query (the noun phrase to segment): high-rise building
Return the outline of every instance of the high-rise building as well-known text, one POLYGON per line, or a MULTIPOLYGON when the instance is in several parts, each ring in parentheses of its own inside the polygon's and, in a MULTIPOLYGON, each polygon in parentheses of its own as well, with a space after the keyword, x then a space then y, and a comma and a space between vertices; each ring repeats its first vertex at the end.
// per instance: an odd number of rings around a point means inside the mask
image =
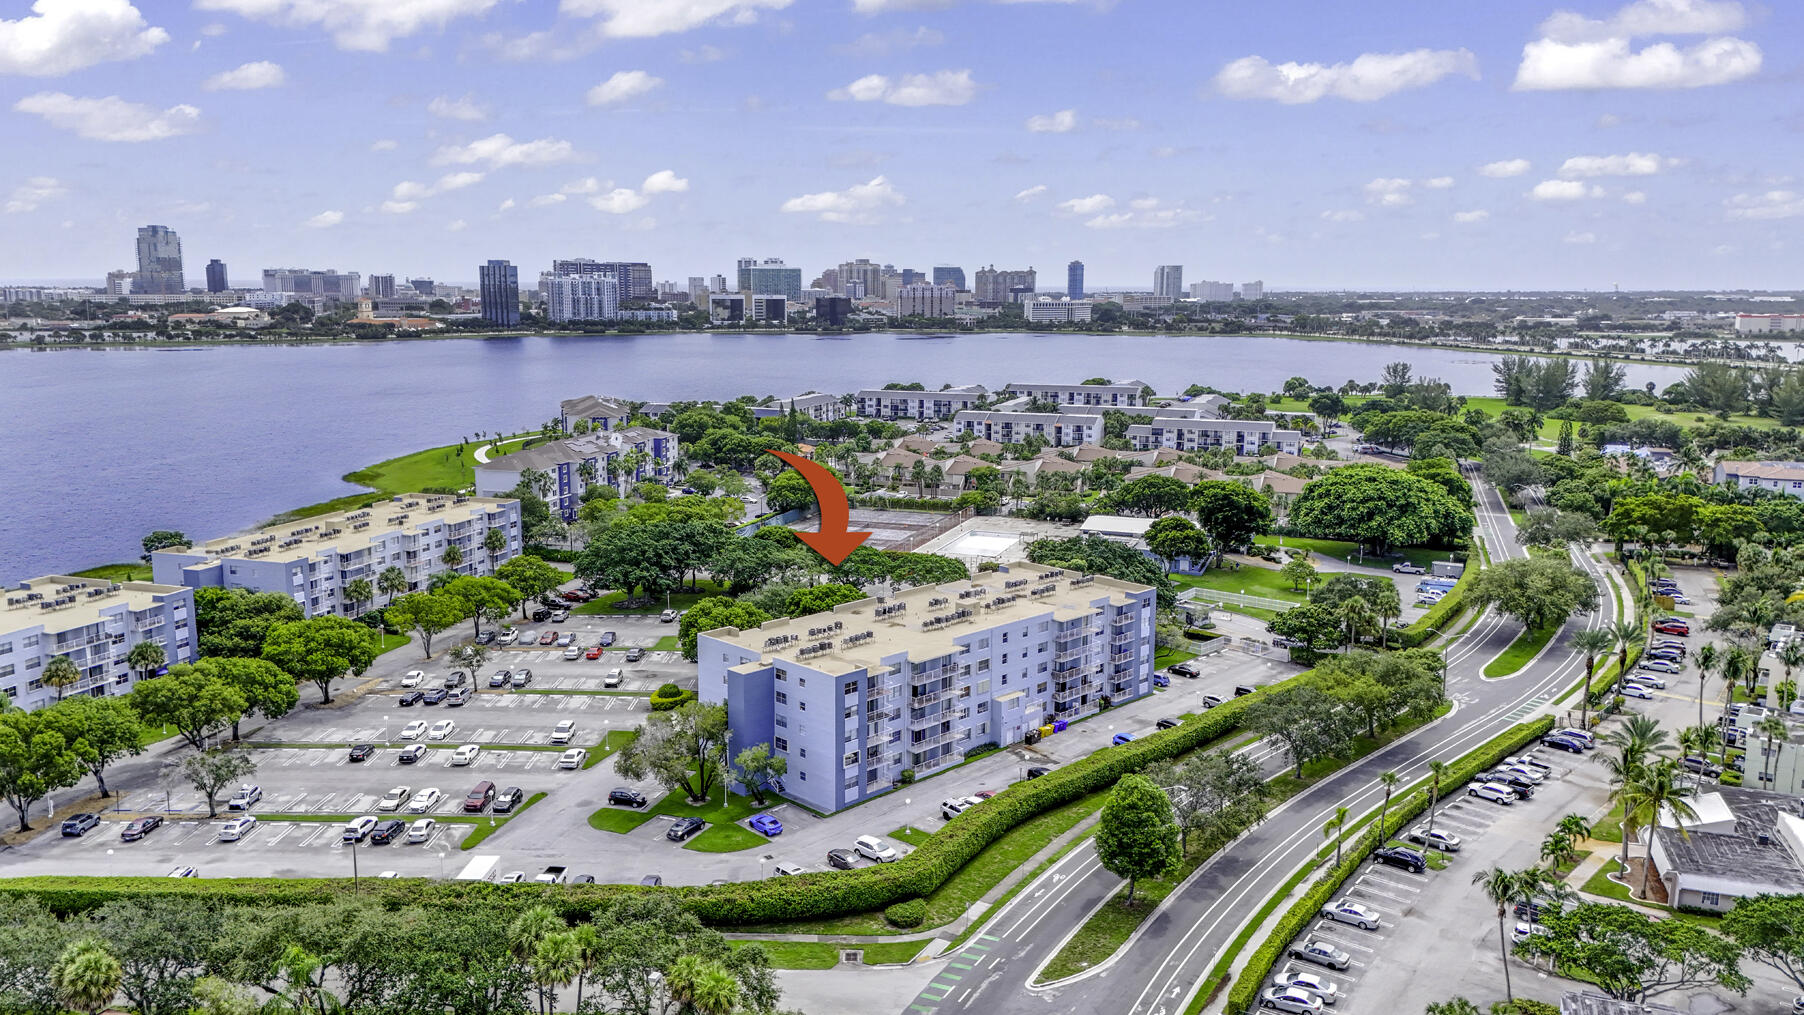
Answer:
POLYGON ((757 263, 755 258, 744 257, 736 259, 736 281, 737 287, 735 291, 742 292, 749 292, 751 285, 750 271, 757 263))
POLYGON ((910 268, 905 268, 900 271, 900 284, 904 286, 927 282, 929 277, 926 274, 910 268))
POLYGON ((1226 302, 1234 299, 1234 287, 1232 283, 1226 282, 1204 280, 1190 284, 1189 291, 1192 298, 1207 302, 1226 302))
POLYGON ((185 290, 183 259, 180 239, 177 233, 163 225, 150 225, 139 228, 137 235, 137 273, 133 283, 133 292, 147 294, 179 294, 185 290))
POLYGON ((355 272, 342 274, 332 269, 322 270, 284 268, 262 270, 262 288, 269 292, 314 294, 339 301, 354 302, 361 294, 360 274, 355 272))
POLYGON ((137 273, 133 271, 122 269, 116 269, 108 272, 105 285, 108 295, 119 296, 128 295, 132 292, 137 273))
POLYGON ((1153 293, 1156 298, 1175 301, 1185 295, 1182 281, 1183 269, 1182 265, 1161 265, 1156 267, 1154 276, 1153 293))
POLYGON ((392 299, 396 297, 396 277, 392 274, 374 274, 368 277, 368 295, 373 298, 382 299, 392 299))
POLYGON ((1067 267, 1067 297, 1072 300, 1080 300, 1085 297, 1084 284, 1084 263, 1080 260, 1072 260, 1067 267))
POLYGON ((956 290, 967 290, 965 271, 961 267, 945 265, 937 265, 932 270, 932 282, 936 285, 952 284, 956 290))
POLYGON ((1264 298, 1264 284, 1261 280, 1240 283, 1239 298, 1246 300, 1259 300, 1264 298))
POLYGON ((508 261, 491 259, 479 268, 479 286, 482 318, 498 326, 507 327, 518 325, 520 318, 520 297, 517 268, 508 261))
POLYGON ((575 321, 608 320, 617 319, 619 312, 619 283, 613 276, 596 274, 572 274, 568 275, 551 275, 544 280, 547 288, 547 313, 550 320, 558 322, 575 321))
POLYGON ((837 269, 838 273, 839 287, 845 295, 855 298, 875 295, 882 292, 883 267, 863 257, 853 261, 841 263, 837 269), (862 283, 862 291, 855 296, 851 290, 853 282, 862 283))
POLYGON ((211 259, 206 267, 207 292, 212 293, 219 293, 230 289, 226 265, 218 259, 211 259))
POLYGON ((729 291, 725 276, 718 274, 710 277, 709 282, 709 289, 711 293, 716 294, 725 293, 729 291))
POLYGON ((802 287, 801 270, 787 266, 780 258, 769 258, 759 261, 749 258, 741 258, 737 260, 738 291, 749 295, 782 294, 789 300, 800 300, 802 287))
POLYGON ((901 286, 897 298, 897 312, 902 317, 917 316, 932 318, 949 318, 955 315, 956 291, 952 286, 916 283, 901 286))
POLYGON ((435 282, 430 278, 414 278, 408 280, 408 285, 414 293, 429 298, 434 296, 436 289, 435 282))
POLYGON ((815 315, 817 323, 828 326, 838 327, 845 325, 851 312, 851 300, 845 296, 820 297, 815 300, 815 315))
POLYGON ((652 298, 656 292, 649 263, 643 262, 603 262, 587 258, 553 260, 551 275, 562 275, 606 274, 613 276, 619 284, 621 301, 652 298))
POLYGON ((1022 293, 1030 295, 1036 290, 1037 274, 1033 268, 1022 270, 998 270, 993 265, 976 271, 973 294, 979 304, 999 305, 1010 302, 1022 293))
POLYGON ((698 305, 705 305, 709 291, 705 278, 701 276, 689 276, 687 280, 689 300, 698 305))

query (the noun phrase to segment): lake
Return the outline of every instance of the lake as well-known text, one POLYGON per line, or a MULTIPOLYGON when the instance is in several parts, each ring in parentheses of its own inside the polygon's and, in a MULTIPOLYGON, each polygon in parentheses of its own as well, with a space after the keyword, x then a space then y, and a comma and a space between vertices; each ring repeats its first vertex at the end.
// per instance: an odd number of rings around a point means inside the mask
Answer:
MULTIPOLYGON (((229 534, 288 509, 355 492, 340 476, 378 461, 482 432, 518 432, 556 416, 559 400, 583 394, 609 394, 637 400, 722 399, 747 394, 785 397, 811 390, 845 392, 893 381, 997 386, 1013 381, 1077 382, 1092 376, 1142 380, 1161 393, 1178 393, 1194 382, 1232 391, 1273 390, 1297 374, 1319 384, 1375 380, 1386 362, 1407 359, 1421 376, 1438 377, 1463 394, 1491 392, 1493 353, 1249 336, 1144 336, 986 333, 940 337, 878 333, 848 336, 691 333, 609 337, 518 337, 278 346, 13 350, 0 353, 0 418, 7 422, 0 463, 14 507, 0 516, 0 582, 136 558, 144 532, 176 528, 198 539, 229 534)), ((1628 383, 1672 383, 1685 368, 1628 363, 1628 383)))

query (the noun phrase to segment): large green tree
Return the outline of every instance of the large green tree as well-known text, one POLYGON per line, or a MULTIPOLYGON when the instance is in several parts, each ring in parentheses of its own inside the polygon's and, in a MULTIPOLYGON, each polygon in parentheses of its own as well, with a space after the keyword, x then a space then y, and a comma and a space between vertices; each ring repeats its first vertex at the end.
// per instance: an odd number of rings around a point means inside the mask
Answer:
POLYGON ((0 798, 16 810, 20 832, 29 830, 28 816, 30 807, 53 790, 74 785, 84 772, 81 760, 73 751, 64 735, 37 713, 13 711, 0 714, 0 798))
POLYGON ((520 555, 505 562, 496 569, 495 577, 507 583, 520 606, 522 619, 527 616, 526 603, 552 591, 569 579, 569 574, 533 555, 520 555))
POLYGON ((268 632, 276 625, 303 619, 304 612, 291 596, 278 593, 255 593, 241 589, 232 590, 203 588, 195 591, 199 655, 206 657, 260 657, 268 632))
POLYGON ((448 583, 445 591, 417 592, 403 596, 388 606, 385 612, 389 622, 399 629, 412 631, 419 637, 425 658, 431 659, 433 638, 461 622, 467 615, 466 601, 450 593, 448 583))
POLYGON ((1299 533, 1314 537, 1357 541, 1380 553, 1392 547, 1444 542, 1464 537, 1471 529, 1474 520, 1469 506, 1455 501, 1443 486, 1429 479, 1377 465, 1352 465, 1337 469, 1307 484, 1289 513, 1289 522, 1299 533))
POLYGON ((1800 991, 1804 991, 1804 894, 1781 895, 1762 894, 1739 899, 1722 920, 1721 930, 1742 948, 1748 958, 1770 967, 1790 979, 1800 991))
POLYGON ((1165 792, 1143 775, 1130 773, 1118 781, 1104 804, 1095 836, 1096 851, 1100 864, 1112 873, 1128 880, 1127 905, 1132 905, 1138 880, 1165 877, 1174 872, 1181 862, 1180 832, 1165 792))
POLYGON ((176 664, 163 677, 135 684, 125 699, 148 726, 174 728, 191 747, 204 748, 208 739, 238 722, 249 708, 249 702, 237 687, 220 676, 217 666, 220 661, 206 661, 207 664, 176 664))
POLYGON ((245 752, 214 749, 187 756, 181 763, 181 772, 206 799, 210 818, 217 818, 217 798, 223 790, 256 772, 257 764, 253 756, 245 752))
POLYGON ((271 630, 264 645, 263 657, 281 668, 298 681, 311 681, 320 690, 322 703, 331 702, 331 682, 348 674, 361 675, 374 660, 376 653, 372 631, 363 625, 344 618, 327 616, 281 624, 271 630))
POLYGON ((202 659, 196 666, 203 672, 214 676, 241 695, 245 704, 242 713, 232 719, 232 741, 240 740, 240 723, 245 716, 257 715, 267 719, 275 719, 286 715, 298 705, 299 695, 295 679, 278 666, 264 659, 236 658, 202 659))
POLYGON ((742 630, 751 630, 771 619, 771 615, 750 604, 723 597, 708 597, 698 601, 682 614, 678 621, 680 647, 685 659, 694 662, 698 656, 697 641, 700 633, 723 627, 732 627, 742 630))
POLYGON ((480 636, 483 621, 498 624, 507 618, 518 599, 515 589, 504 580, 492 577, 474 576, 460 576, 444 586, 443 593, 461 602, 465 613, 473 622, 473 636, 480 636))
POLYGON ((1466 595, 1469 602, 1482 606, 1495 606, 1500 612, 1517 619, 1533 631, 1561 625, 1574 614, 1587 614, 1597 609, 1599 594, 1595 581, 1587 572, 1574 566, 1564 556, 1538 556, 1502 561, 1484 569, 1470 579, 1466 595))
POLYGON ((1691 921, 1654 918, 1629 906, 1584 902, 1572 907, 1549 907, 1540 918, 1549 933, 1531 936, 1516 948, 1522 955, 1551 959, 1564 968, 1580 971, 1609 997, 1636 1002, 1645 1001, 1673 991, 1719 986, 1743 994, 1751 983, 1739 969, 1740 946, 1691 921))
POLYGON ((1318 758, 1335 756, 1347 749, 1357 731, 1357 717, 1340 706, 1336 699, 1312 684, 1295 684, 1268 689, 1246 709, 1246 724, 1249 729, 1282 745, 1297 777, 1301 777, 1304 764, 1318 758))
POLYGON ((718 705, 691 700, 670 711, 652 713, 638 729, 635 739, 616 755, 615 767, 620 774, 629 779, 653 778, 670 791, 682 790, 690 800, 704 801, 724 773, 728 738, 727 711, 724 704, 718 705))
POLYGON ((1245 483, 1229 480, 1201 480, 1192 489, 1189 506, 1196 516, 1198 526, 1219 545, 1227 547, 1244 547, 1252 543, 1254 537, 1271 532, 1273 519, 1269 498, 1245 483))
POLYGON ((44 727, 58 731, 87 772, 94 777, 101 797, 111 796, 105 781, 105 768, 116 760, 142 753, 141 741, 144 728, 142 720, 125 698, 81 696, 61 702, 41 712, 44 727))

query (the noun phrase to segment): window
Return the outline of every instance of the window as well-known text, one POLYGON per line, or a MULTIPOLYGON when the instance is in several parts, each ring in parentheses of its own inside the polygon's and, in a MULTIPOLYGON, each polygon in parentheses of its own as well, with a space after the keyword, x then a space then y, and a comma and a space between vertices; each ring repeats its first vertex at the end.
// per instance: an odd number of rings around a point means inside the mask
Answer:
POLYGON ((990 668, 990 660, 986 659, 981 659, 978 661, 977 672, 987 672, 990 668))
POLYGON ((1719 893, 1709 892, 1700 893, 1700 901, 1702 905, 1712 907, 1720 906, 1721 902, 1719 893))
POLYGON ((798 753, 801 758, 806 758, 807 756, 806 748, 800 748, 798 753))
POLYGON ((24 636, 21 642, 21 648, 29 648, 38 647, 40 640, 40 636, 36 634, 24 636))
POLYGON ((798 686, 806 687, 806 681, 805 677, 801 677, 803 678, 798 678, 798 686))
POLYGON ((1037 686, 1036 693, 1045 693, 1048 687, 1048 682, 1042 680, 1037 686))
POLYGON ((856 695, 858 692, 858 682, 855 680, 844 682, 843 689, 843 693, 848 696, 856 695))
POLYGON ((856 718, 857 710, 855 706, 844 708, 842 717, 847 720, 855 720, 856 718))
POLYGON ((788 742, 786 738, 782 737, 773 737, 773 743, 776 750, 784 752, 788 752, 788 742))
POLYGON ((774 717, 774 725, 779 728, 787 728, 788 724, 787 717, 783 715, 779 714, 774 717))
POLYGON ((990 680, 987 679, 977 682, 976 690, 979 695, 986 695, 990 693, 990 680))
POLYGON ((1009 660, 1009 654, 1005 652, 1002 654, 1001 661, 1005 665, 1009 660))
POLYGON ((12 642, 7 642, 3 643, 0 643, 0 655, 10 654, 14 651, 12 642))
POLYGON ((989 705, 989 700, 980 700, 977 705, 976 710, 979 715, 987 712, 989 705))
POLYGON ((807 701, 803 701, 799 703, 799 710, 806 711, 807 707, 807 701))
POLYGON ((778 705, 787 704, 787 696, 785 692, 777 691, 775 694, 775 701, 778 705))
POLYGON ((802 771, 799 775, 799 781, 806 781, 807 777, 807 773, 802 771))
POLYGON ((845 754, 843 758, 843 767, 850 768, 855 767, 859 764, 860 754, 857 750, 845 754))
POLYGON ((773 672, 776 680, 783 681, 787 681, 787 671, 782 668, 775 668, 773 672))

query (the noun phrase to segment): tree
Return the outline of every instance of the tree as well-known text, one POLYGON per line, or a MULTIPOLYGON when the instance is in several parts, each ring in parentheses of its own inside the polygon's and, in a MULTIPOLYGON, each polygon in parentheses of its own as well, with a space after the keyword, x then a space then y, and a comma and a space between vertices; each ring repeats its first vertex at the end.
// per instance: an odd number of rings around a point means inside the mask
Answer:
MULTIPOLYGON (((1038 539, 1029 544, 1026 555, 1030 562, 1071 569, 1086 574, 1101 574, 1156 588, 1159 607, 1168 608, 1176 602, 1175 586, 1159 564, 1142 553, 1121 543, 1094 534, 1064 539, 1038 539)), ((861 546, 847 561, 855 560, 867 549, 861 546)))
POLYGON ((1179 830, 1172 816, 1171 805, 1164 792, 1142 774, 1127 774, 1117 782, 1103 808, 1095 836, 1095 846, 1099 862, 1105 869, 1129 881, 1126 904, 1132 906, 1138 879, 1167 877, 1177 869, 1182 859, 1179 830))
POLYGON ((297 681, 311 681, 320 689, 323 704, 331 702, 331 682, 347 673, 361 675, 374 660, 376 654, 370 629, 342 617, 323 616, 279 625, 271 630, 264 646, 263 657, 280 667, 297 681))
POLYGON ((202 664, 177 664, 163 677, 135 684, 125 699, 146 725, 153 727, 172 726, 190 746, 204 750, 209 739, 240 720, 250 706, 242 692, 219 676, 218 665, 224 660, 204 660, 202 664))
POLYGON ((1580 697, 1581 703, 1581 729, 1589 731, 1588 711, 1592 692, 1591 685, 1596 675, 1597 663, 1609 653, 1615 644, 1615 635, 1607 629, 1590 628, 1576 632, 1569 641, 1570 647, 1584 656, 1585 687, 1580 697))
POLYGON ((1657 920, 1628 906, 1584 902, 1572 907, 1549 907, 1540 919, 1548 934, 1532 936, 1517 947, 1520 954, 1549 958, 1562 967, 1583 970, 1607 997, 1642 1002, 1672 991, 1718 986, 1744 994, 1751 983, 1738 967, 1740 950, 1736 943, 1689 921, 1669 919, 1657 920))
POLYGON ((473 620, 473 636, 481 636, 481 624, 485 620, 497 625, 507 618, 516 600, 516 592, 512 585, 499 578, 479 576, 460 576, 447 584, 442 591, 461 603, 466 615, 473 620))
POLYGON ((694 662, 698 657, 698 637, 701 632, 727 627, 743 630, 753 629, 771 619, 771 615, 755 606, 725 597, 709 597, 698 601, 681 615, 678 622, 678 632, 680 647, 685 659, 694 662))
MULTIPOLYGON (((770 509, 777 512, 804 511, 815 504, 815 495, 813 489, 799 472, 792 469, 779 474, 765 485, 765 500, 770 509)), ((921 473, 925 472, 925 464, 917 458, 915 463, 921 473)))
POLYGON ((1344 837, 1342 833, 1350 812, 1349 808, 1342 806, 1336 808, 1335 816, 1325 821, 1322 829, 1324 838, 1333 840, 1335 846, 1334 867, 1339 868, 1341 860, 1341 848, 1344 837))
POLYGON ((1528 558, 1502 561, 1480 571, 1470 582, 1467 599, 1480 607, 1494 606, 1501 612, 1519 620, 1532 631, 1561 626, 1574 614, 1588 614, 1597 608, 1599 595, 1595 581, 1587 572, 1574 566, 1565 557, 1533 556, 1528 558))
POLYGON ((1385 822, 1389 802, 1394 789, 1400 783, 1400 777, 1396 772, 1388 770, 1379 774, 1378 780, 1384 789, 1384 793, 1379 820, 1377 827, 1379 831, 1381 842, 1389 839, 1388 827, 1385 822))
POLYGON ((144 679, 150 672, 163 666, 166 661, 166 656, 161 646, 152 641, 140 641, 132 646, 126 657, 127 666, 135 672, 140 679, 144 679))
POLYGON ((496 569, 495 577, 507 583, 513 589, 523 619, 527 616, 526 603, 539 597, 557 588, 568 579, 569 575, 534 555, 520 555, 505 562, 496 569))
POLYGON ((130 1008, 142 1015, 187 1015, 200 1003, 202 1015, 207 1015, 206 994, 209 988, 199 982, 222 922, 219 913, 201 900, 167 898, 154 900, 125 899, 108 902, 93 913, 91 925, 118 958, 122 972, 118 990, 130 1008))
POLYGON ((1301 642, 1308 651, 1317 652, 1333 648, 1340 643, 1341 629, 1339 620, 1334 612, 1320 605, 1311 603, 1294 607, 1277 616, 1269 625, 1269 630, 1274 634, 1301 642))
POLYGON ((1268 691, 1246 709, 1246 726, 1261 736, 1270 738, 1283 745, 1297 777, 1301 779, 1303 766, 1316 758, 1337 755, 1347 747, 1352 737, 1351 718, 1338 707, 1334 699, 1313 684, 1278 686, 1268 691))
POLYGON ((398 566, 391 565, 379 573, 376 582, 377 588, 392 602, 394 597, 408 590, 409 583, 405 570, 398 566))
POLYGON ((399 629, 413 631, 420 637, 425 658, 430 659, 433 638, 438 634, 456 625, 467 616, 465 601, 450 593, 448 584, 445 591, 411 593, 393 602, 385 611, 389 621, 399 629))
MULTIPOLYGON (((494 556, 507 548, 508 542, 506 531, 498 528, 492 528, 485 531, 481 546, 488 555, 489 569, 492 573, 495 569, 494 556)), ((586 481, 593 481, 593 475, 591 474, 586 481)), ((584 465, 590 465, 585 460, 584 465)))
POLYGON ((1743 949, 1748 958, 1774 969, 1791 980, 1800 990, 1804 990, 1804 895, 1782 895, 1763 894, 1752 897, 1742 897, 1722 919, 1721 931, 1743 949))
POLYGON ((1106 510, 1128 514, 1157 517, 1184 510, 1189 503, 1192 495, 1191 489, 1176 478, 1155 473, 1125 482, 1104 499, 1106 510))
POLYGON ((71 751, 64 735, 45 722, 40 714, 17 711, 0 714, 0 797, 17 811, 20 832, 29 830, 28 815, 30 806, 53 790, 73 785, 80 779, 83 770, 80 759, 71 751))
POLYGON ((1506 985, 1506 1001, 1513 1003, 1513 994, 1509 966, 1509 937, 1506 931, 1505 920, 1513 903, 1524 893, 1524 881, 1522 875, 1507 871, 1500 867, 1494 867, 1487 871, 1477 871, 1471 877, 1471 883, 1480 886, 1483 893, 1496 907, 1500 953, 1502 958, 1506 985))
POLYGON ((1480 1015, 1479 1008, 1469 1000, 1462 996, 1456 996, 1444 1002, 1430 1002, 1425 1007, 1425 1015, 1480 1015))
POLYGON ((1339 468, 1307 484, 1289 513, 1289 524, 1300 534, 1321 538, 1357 540, 1379 553, 1393 546, 1414 545, 1463 537, 1472 528, 1473 516, 1468 506, 1456 502, 1443 487, 1426 478, 1376 465, 1353 465, 1339 468))
POLYGON ((765 539, 736 538, 723 541, 707 564, 707 569, 717 580, 726 582, 730 592, 742 594, 769 582, 785 571, 803 566, 803 558, 791 549, 765 539))
POLYGON ((287 714, 297 706, 299 695, 294 678, 273 663, 262 659, 204 659, 195 665, 203 672, 215 677, 238 692, 244 701, 243 711, 232 719, 232 741, 240 741, 240 723, 244 716, 255 714, 267 719, 275 719, 287 714))
POLYGON ((652 713, 638 729, 636 738, 616 755, 615 769, 628 779, 654 778, 669 791, 683 790, 690 801, 705 801, 725 765, 728 735, 726 706, 690 701, 673 710, 652 713))
POLYGON ((121 965, 101 941, 88 938, 73 943, 61 954, 51 972, 52 983, 58 997, 69 1007, 83 1012, 96 1013, 106 1007, 117 992, 121 979, 121 965))
POLYGON ((1595 521, 1583 513, 1553 509, 1540 509, 1528 511, 1526 523, 1518 528, 1515 538, 1518 543, 1529 546, 1560 547, 1575 543, 1586 543, 1596 538, 1598 530, 1595 521))
POLYGON ((105 768, 118 759, 143 753, 140 741, 144 728, 139 716, 122 697, 96 698, 82 695, 41 711, 44 726, 60 732, 72 753, 95 780, 102 799, 111 796, 103 777, 105 768))
POLYGON ((1269 497, 1244 483, 1230 480, 1202 480, 1193 486, 1188 504, 1197 517, 1198 525, 1218 545, 1226 547, 1243 547, 1249 545, 1256 536, 1268 533, 1273 529, 1273 517, 1269 497))
POLYGON ((782 754, 773 754, 768 743, 761 743, 744 748, 733 760, 738 772, 737 781, 751 792, 757 806, 761 807, 765 805, 764 791, 787 773, 787 757, 782 754))
POLYGON ((1314 564, 1304 556, 1297 556, 1292 558, 1279 569, 1279 576, 1290 584, 1293 592, 1312 584, 1316 580, 1318 572, 1314 564))
POLYGON ((1180 833, 1180 849, 1189 853, 1189 835, 1195 832, 1207 843, 1224 843, 1262 818, 1267 787, 1259 764, 1243 754, 1223 752, 1191 752, 1178 760, 1155 763, 1144 774, 1167 793, 1180 833))
POLYGON ((268 632, 276 625, 303 619, 304 612, 291 596, 279 593, 253 593, 243 589, 231 590, 202 588, 195 591, 199 654, 203 657, 260 657, 268 632))
POLYGON ((455 571, 463 563, 463 553, 461 548, 454 543, 448 543, 441 556, 441 561, 448 569, 455 571))
POLYGON ((1169 515, 1157 519, 1148 529, 1144 537, 1149 550, 1165 560, 1168 570, 1178 557, 1186 557, 1195 563, 1207 560, 1212 548, 1209 537, 1188 520, 1180 516, 1169 515))
POLYGON ((40 679, 43 684, 56 689, 58 702, 62 701, 66 689, 80 681, 82 675, 80 670, 66 655, 56 655, 50 657, 44 666, 40 679))
POLYGON ((372 601, 375 594, 374 584, 368 578, 357 578, 345 584, 343 593, 347 610, 354 612, 362 612, 355 609, 358 605, 372 601))
POLYGON ((1432 832, 1438 804, 1438 796, 1442 781, 1450 767, 1446 761, 1432 760, 1429 762, 1431 789, 1431 803, 1428 811, 1429 819, 1427 825, 1427 831, 1432 832))
POLYGON ((152 560, 152 554, 159 550, 177 547, 185 547, 190 545, 188 538, 180 530, 156 530, 142 537, 141 544, 143 551, 140 559, 147 564, 152 560))
POLYGON ((258 765, 249 753, 215 749, 201 752, 184 758, 181 766, 182 774, 206 797, 210 818, 217 818, 217 797, 223 788, 237 783, 255 772, 258 765))

